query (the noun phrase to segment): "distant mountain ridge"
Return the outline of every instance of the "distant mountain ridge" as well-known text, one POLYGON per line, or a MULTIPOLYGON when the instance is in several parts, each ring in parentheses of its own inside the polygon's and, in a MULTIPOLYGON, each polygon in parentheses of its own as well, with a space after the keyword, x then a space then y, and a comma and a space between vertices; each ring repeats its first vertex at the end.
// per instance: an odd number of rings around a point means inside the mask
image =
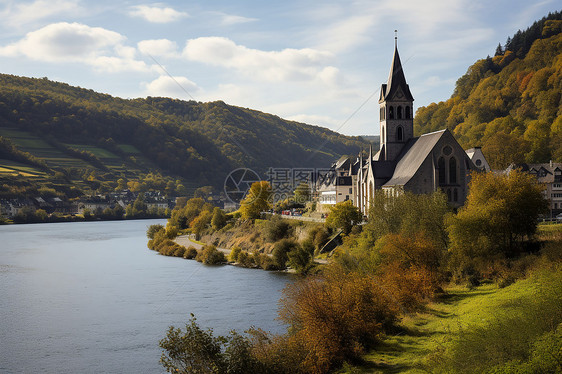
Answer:
POLYGON ((562 13, 554 11, 524 31, 519 30, 513 37, 508 38, 505 46, 499 45, 495 56, 482 59, 470 66, 466 74, 458 79, 454 93, 449 100, 428 105, 417 110, 414 123, 416 134, 420 134, 447 128, 453 132, 463 147, 481 146, 493 169, 505 168, 509 163, 562 161, 562 13))
POLYGON ((172 180, 179 178, 199 186, 210 185, 220 188, 227 174, 234 169, 245 166, 263 174, 269 167, 325 167, 342 155, 356 153, 359 149, 368 147, 368 142, 358 137, 345 136, 324 128, 282 119, 277 116, 249 109, 232 106, 220 101, 207 103, 152 97, 144 99, 123 99, 43 78, 39 79, 0 74, 0 135, 7 146, 0 148, 0 159, 27 164, 21 155, 14 157, 13 150, 27 152, 29 164, 43 159, 51 172, 61 172, 70 180, 77 178, 72 168, 91 168, 94 174, 104 174, 106 182, 138 177, 139 173, 157 173, 168 176, 172 180), (47 152, 47 159, 42 158, 42 152, 47 152), (105 160, 112 160, 109 165, 104 165, 105 160), (126 170, 137 170, 132 175, 126 170), (67 159, 66 164, 57 160, 67 159))

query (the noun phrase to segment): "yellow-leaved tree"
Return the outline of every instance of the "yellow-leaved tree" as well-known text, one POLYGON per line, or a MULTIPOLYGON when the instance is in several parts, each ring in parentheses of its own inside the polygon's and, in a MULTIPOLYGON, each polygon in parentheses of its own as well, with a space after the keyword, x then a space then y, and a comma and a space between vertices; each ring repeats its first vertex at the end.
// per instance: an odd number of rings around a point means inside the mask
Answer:
POLYGON ((245 198, 241 202, 240 212, 243 219, 254 219, 259 218, 261 212, 266 211, 270 206, 270 199, 272 191, 269 182, 265 181, 259 181, 252 184, 245 198))

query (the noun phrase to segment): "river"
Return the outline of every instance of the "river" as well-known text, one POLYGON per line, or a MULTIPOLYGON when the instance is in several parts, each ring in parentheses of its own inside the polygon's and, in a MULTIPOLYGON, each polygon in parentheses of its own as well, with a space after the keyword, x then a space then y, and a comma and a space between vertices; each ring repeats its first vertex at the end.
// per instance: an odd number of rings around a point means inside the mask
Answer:
POLYGON ((292 278, 284 274, 226 266, 211 267, 189 260, 161 256, 146 247, 146 230, 149 224, 166 222, 162 220, 139 220, 135 221, 91 222, 0 226, 0 373, 158 373, 165 372, 158 362, 161 352, 157 342, 164 337, 169 326, 184 327, 191 313, 195 314, 201 327, 213 327, 215 333, 224 335, 233 329, 241 332, 252 326, 275 332, 285 332, 285 327, 276 320, 278 302, 282 289, 292 278))

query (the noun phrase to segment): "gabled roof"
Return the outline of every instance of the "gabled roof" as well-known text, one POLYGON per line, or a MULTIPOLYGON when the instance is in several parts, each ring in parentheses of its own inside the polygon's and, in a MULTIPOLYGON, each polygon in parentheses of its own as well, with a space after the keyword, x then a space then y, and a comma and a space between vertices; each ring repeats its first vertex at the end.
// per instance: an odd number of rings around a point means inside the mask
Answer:
POLYGON ((381 93, 379 103, 390 98, 399 90, 401 90, 404 96, 403 100, 414 101, 413 97, 406 82, 405 76, 403 70, 398 52, 397 47, 395 47, 394 55, 388 80, 386 84, 382 84, 381 89, 381 93))
POLYGON ((414 175, 418 170, 423 162, 428 156, 438 142, 447 130, 442 130, 426 134, 425 134, 417 138, 410 139, 409 142, 405 145, 404 149, 397 159, 399 159, 392 177, 384 186, 405 185, 414 175))

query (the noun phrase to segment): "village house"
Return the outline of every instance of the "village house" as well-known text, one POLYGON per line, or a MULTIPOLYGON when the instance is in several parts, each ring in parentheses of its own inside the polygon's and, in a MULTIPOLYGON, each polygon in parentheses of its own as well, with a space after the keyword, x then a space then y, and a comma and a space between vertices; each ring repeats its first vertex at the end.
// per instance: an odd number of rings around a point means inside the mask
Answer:
POLYGON ((545 188, 544 193, 545 198, 549 201, 549 216, 553 218, 562 213, 562 163, 553 163, 552 161, 549 163, 527 164, 510 165, 506 170, 507 173, 512 170, 517 169, 535 176, 538 182, 544 184, 545 188))

